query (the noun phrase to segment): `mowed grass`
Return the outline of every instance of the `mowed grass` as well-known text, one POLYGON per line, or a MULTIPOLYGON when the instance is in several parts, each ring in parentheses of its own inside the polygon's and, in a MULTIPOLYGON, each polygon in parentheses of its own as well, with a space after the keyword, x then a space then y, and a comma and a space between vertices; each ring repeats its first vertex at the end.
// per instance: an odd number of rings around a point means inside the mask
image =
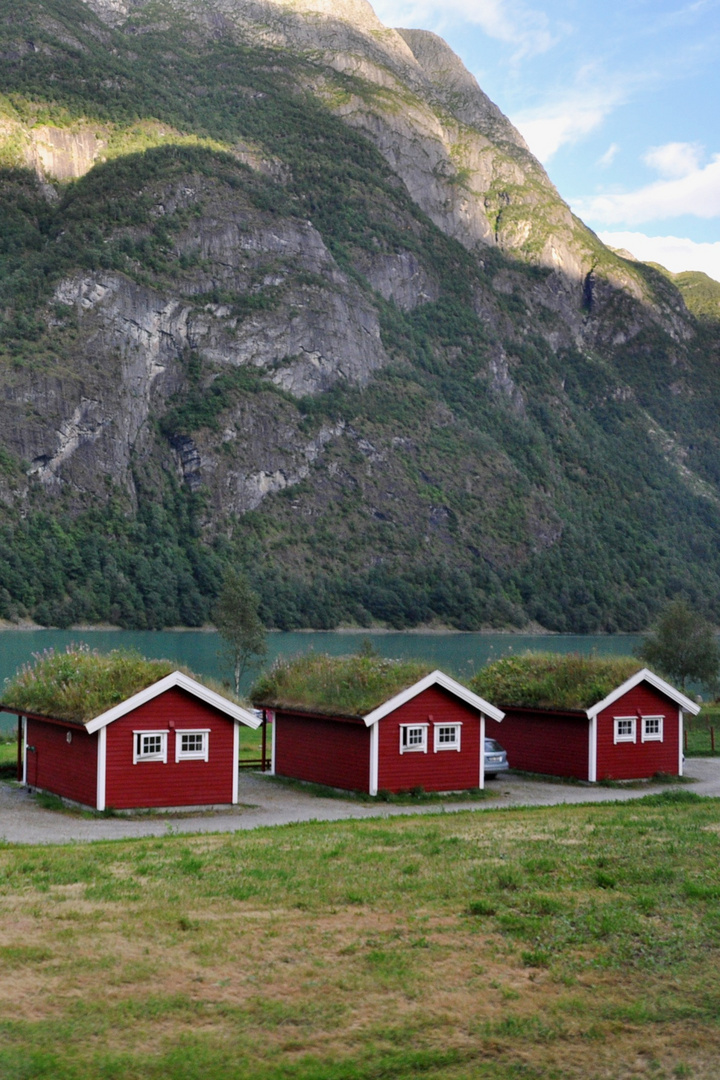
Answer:
POLYGON ((626 804, 451 813, 326 824, 314 823, 229 835, 183 836, 59 847, 0 847, 0 1076, 5 1080, 201 1080, 407 1080, 665 1078, 716 1078, 720 1059, 720 804, 683 790, 626 804))

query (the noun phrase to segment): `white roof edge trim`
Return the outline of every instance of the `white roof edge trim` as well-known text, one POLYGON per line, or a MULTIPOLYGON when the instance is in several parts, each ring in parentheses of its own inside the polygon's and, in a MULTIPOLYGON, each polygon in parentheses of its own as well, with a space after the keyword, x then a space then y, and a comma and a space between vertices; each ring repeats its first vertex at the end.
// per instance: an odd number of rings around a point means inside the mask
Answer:
POLYGON ((175 687, 179 687, 222 712, 235 721, 255 729, 262 723, 254 714, 179 671, 175 671, 165 677, 91 720, 84 726, 89 734, 97 731, 168 690, 175 687))
POLYGON ((402 691, 362 718, 368 728, 433 685, 438 685, 462 700, 489 718, 499 722, 504 718, 504 712, 489 703, 458 682, 439 670, 435 670, 416 683, 402 691))
POLYGON ((674 687, 648 669, 643 668, 628 679, 601 701, 586 710, 588 717, 592 718, 611 705, 622 696, 641 682, 647 682, 679 705, 681 709, 694 715, 699 713, 701 706, 694 702, 674 687))

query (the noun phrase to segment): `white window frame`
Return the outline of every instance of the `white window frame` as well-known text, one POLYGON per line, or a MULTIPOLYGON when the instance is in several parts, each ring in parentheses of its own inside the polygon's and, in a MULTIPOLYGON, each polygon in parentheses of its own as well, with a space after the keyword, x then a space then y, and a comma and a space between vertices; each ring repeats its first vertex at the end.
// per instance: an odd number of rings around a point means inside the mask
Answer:
POLYGON ((636 743, 637 739, 637 717, 633 716, 622 716, 618 717, 614 717, 614 744, 623 743, 636 743), (621 723, 628 723, 632 726, 630 733, 624 734, 619 733, 619 727, 621 723))
POLYGON ((428 723, 409 723, 399 725, 399 740, 400 738, 399 750, 400 754, 411 752, 428 753, 428 723), (422 731, 422 742, 415 745, 405 745, 407 738, 407 732, 418 729, 422 731))
POLYGON ((211 729, 175 729, 175 763, 186 760, 201 760, 207 762, 209 759, 209 734, 211 729), (189 735, 198 735, 202 736, 202 748, 198 751, 182 751, 182 737, 189 735))
POLYGON ((461 752, 461 732, 462 722, 434 722, 434 752, 449 750, 461 752), (452 742, 440 742, 440 730, 444 729, 455 728, 455 736, 452 742))
POLYGON ((168 730, 149 729, 151 730, 133 730, 133 764, 148 762, 159 762, 166 764, 167 758, 168 730), (142 739, 149 736, 161 738, 161 748, 159 753, 143 753, 138 746, 142 746, 142 739))
POLYGON ((642 716, 642 730, 641 739, 643 743, 651 741, 657 741, 662 742, 664 737, 663 733, 664 725, 664 716, 660 715, 642 716), (648 732, 647 729, 648 722, 657 723, 658 730, 655 732, 648 732))

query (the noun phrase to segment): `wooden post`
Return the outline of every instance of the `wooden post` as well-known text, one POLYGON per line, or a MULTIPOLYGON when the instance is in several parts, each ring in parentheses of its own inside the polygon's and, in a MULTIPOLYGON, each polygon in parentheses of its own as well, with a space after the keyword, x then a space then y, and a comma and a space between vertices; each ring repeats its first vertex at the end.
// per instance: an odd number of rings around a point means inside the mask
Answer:
POLYGON ((715 751, 715 731, 714 726, 710 726, 711 748, 714 753, 715 751))
POLYGON ((684 748, 687 753, 688 745, 688 733, 687 726, 684 731, 684 748))
POLYGON ((262 732, 262 744, 261 759, 262 757, 261 771, 266 771, 266 755, 267 733, 267 717, 266 710, 263 709, 262 732))
POLYGON ((22 735, 23 729, 22 716, 18 714, 17 743, 17 780, 22 782, 23 776, 23 756, 22 735))

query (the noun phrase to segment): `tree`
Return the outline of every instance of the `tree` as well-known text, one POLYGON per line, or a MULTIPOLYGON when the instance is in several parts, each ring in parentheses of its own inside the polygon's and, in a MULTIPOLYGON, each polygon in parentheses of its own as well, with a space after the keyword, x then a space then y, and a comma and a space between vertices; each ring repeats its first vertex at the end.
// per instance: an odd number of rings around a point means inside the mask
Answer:
POLYGON ((240 682, 246 672, 260 663, 267 653, 266 633, 258 613, 259 597, 251 588, 247 579, 241 572, 231 568, 226 573, 214 612, 215 624, 223 640, 221 654, 233 666, 235 694, 239 695, 240 682))
POLYGON ((636 655, 650 665, 658 668, 671 679, 678 681, 684 690, 687 679, 697 682, 712 690, 717 684, 720 667, 720 651, 712 625, 703 618, 694 613, 683 600, 676 600, 669 604, 661 614, 653 631, 646 636, 636 651, 636 655))

